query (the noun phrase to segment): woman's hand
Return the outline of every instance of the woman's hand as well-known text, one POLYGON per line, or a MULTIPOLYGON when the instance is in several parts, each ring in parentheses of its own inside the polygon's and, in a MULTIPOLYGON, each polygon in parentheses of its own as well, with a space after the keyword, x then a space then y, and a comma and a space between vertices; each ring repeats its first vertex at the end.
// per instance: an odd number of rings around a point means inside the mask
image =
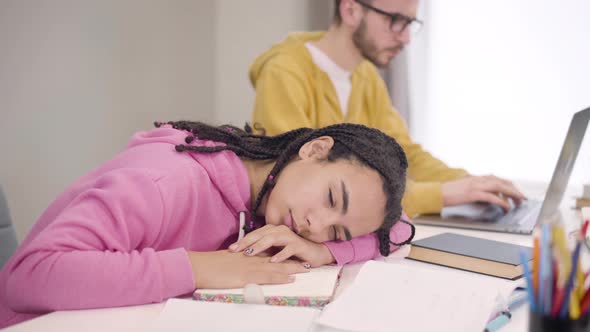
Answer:
POLYGON ((269 257, 254 257, 246 256, 241 253, 236 253, 225 250, 220 251, 206 252, 201 252, 187 251, 193 272, 195 283, 195 288, 240 288, 250 283, 263 284, 281 284, 294 282, 295 278, 292 274, 310 272, 301 262, 289 261, 278 263, 271 263, 269 257))
POLYGON ((285 225, 268 225, 253 231, 237 242, 231 245, 229 249, 234 252, 239 252, 243 250, 245 255, 254 256, 264 252, 271 247, 282 247, 282 249, 270 258, 270 262, 278 263, 286 260, 292 257, 296 257, 302 261, 309 264, 310 267, 315 267, 333 263, 335 260, 327 246, 304 239, 295 233, 285 225))

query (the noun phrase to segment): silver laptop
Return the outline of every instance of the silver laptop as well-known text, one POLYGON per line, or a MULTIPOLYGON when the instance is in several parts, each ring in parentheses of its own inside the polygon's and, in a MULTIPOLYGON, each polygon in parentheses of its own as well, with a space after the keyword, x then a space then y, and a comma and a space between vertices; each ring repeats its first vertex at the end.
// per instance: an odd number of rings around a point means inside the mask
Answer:
POLYGON ((446 215, 422 215, 412 219, 418 224, 482 230, 510 233, 531 234, 536 224, 550 222, 559 216, 559 208, 581 145, 590 119, 590 107, 574 114, 550 183, 543 201, 529 200, 505 213, 499 206, 481 203, 472 204, 449 208, 452 209, 457 208, 456 213, 451 212, 446 215), (468 218, 469 214, 479 216, 479 219, 468 218))

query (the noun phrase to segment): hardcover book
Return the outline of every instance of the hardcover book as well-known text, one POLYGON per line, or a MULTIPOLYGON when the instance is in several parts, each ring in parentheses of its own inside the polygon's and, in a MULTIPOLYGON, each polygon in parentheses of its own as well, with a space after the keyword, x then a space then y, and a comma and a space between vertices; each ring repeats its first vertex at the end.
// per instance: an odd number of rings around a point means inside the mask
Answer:
POLYGON ((522 250, 532 251, 530 247, 521 246, 507 243, 451 233, 445 233, 412 242, 412 248, 408 258, 415 260, 479 273, 498 277, 513 280, 520 278, 523 274, 523 268, 520 261, 519 252, 522 250))
MULTIPOLYGON (((295 275, 296 279, 293 283, 277 285, 255 285, 262 291, 261 295, 265 304, 285 306, 296 306, 322 308, 332 300, 335 290, 337 286, 342 266, 321 266, 323 267, 314 268, 309 272, 295 275)), ((194 299, 200 301, 210 301, 232 303, 244 303, 247 296, 245 296, 245 288, 235 288, 233 289, 197 289, 193 294, 194 299)))

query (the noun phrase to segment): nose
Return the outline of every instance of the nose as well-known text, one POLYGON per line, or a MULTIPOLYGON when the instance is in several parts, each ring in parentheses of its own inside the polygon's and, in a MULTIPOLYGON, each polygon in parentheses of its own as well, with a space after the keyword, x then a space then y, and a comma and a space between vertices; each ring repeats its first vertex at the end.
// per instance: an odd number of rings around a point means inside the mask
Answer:
POLYGON ((331 209, 323 209, 317 210, 311 212, 306 216, 305 221, 307 229, 311 234, 322 234, 325 230, 327 228, 335 224, 338 220, 339 214, 331 209))
POLYGON ((396 34, 396 40, 404 45, 405 45, 409 44, 411 40, 411 35, 410 28, 409 26, 400 32, 396 34))

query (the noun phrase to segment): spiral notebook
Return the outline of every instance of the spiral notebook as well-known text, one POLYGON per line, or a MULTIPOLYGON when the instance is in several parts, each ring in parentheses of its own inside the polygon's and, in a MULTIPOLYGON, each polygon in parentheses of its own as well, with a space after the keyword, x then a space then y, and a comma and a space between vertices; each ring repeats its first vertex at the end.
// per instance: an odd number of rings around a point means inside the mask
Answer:
MULTIPOLYGON (((285 306, 296 306, 322 308, 332 300, 337 286, 342 266, 321 266, 323 267, 313 268, 309 273, 296 274, 295 282, 289 284, 273 285, 256 285, 256 291, 261 292, 260 297, 262 297, 259 302, 264 302, 265 304, 285 306)), ((193 294, 193 299, 199 301, 234 303, 252 303, 245 294, 245 288, 234 288, 232 289, 197 289, 193 294)))

